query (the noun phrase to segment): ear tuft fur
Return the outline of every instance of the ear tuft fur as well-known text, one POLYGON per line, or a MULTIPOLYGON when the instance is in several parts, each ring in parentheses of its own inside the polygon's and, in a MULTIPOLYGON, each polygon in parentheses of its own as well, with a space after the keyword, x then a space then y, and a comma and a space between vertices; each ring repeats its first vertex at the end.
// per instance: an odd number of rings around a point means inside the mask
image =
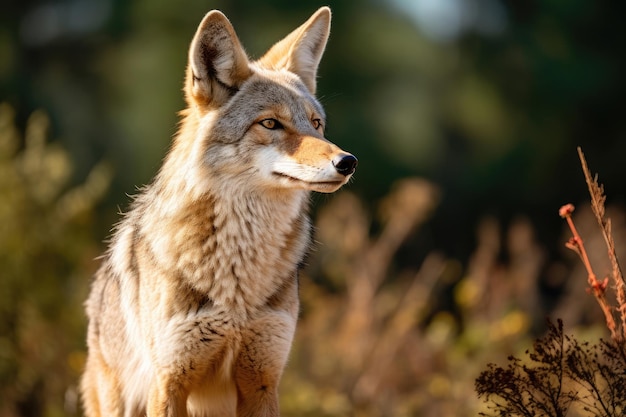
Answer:
POLYGON ((201 105, 221 104, 252 74, 247 56, 229 20, 220 11, 214 10, 206 15, 200 24, 192 41, 189 51, 189 63, 187 72, 186 91, 188 101, 201 105))
POLYGON ((330 8, 322 7, 315 12, 306 22, 273 46, 258 62, 263 66, 274 69, 286 69, 299 76, 312 94, 316 92, 316 80, 317 70, 327 43, 330 31, 331 13, 330 8))

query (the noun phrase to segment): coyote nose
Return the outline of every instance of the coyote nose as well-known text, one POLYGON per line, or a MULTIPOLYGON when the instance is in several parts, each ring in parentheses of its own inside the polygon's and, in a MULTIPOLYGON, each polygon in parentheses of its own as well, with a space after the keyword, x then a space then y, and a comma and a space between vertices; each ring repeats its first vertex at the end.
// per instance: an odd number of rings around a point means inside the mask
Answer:
POLYGON ((332 161, 332 162, 337 172, 345 176, 347 176, 353 173, 358 163, 357 158, 350 154, 341 154, 332 161))

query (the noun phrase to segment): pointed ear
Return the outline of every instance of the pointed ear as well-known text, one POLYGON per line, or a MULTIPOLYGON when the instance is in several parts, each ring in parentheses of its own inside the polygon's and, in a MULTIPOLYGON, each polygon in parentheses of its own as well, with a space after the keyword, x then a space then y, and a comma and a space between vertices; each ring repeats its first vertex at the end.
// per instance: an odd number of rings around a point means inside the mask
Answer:
POLYGON ((200 24, 190 45, 186 84, 185 90, 188 102, 203 105, 219 105, 231 96, 252 73, 247 56, 229 20, 220 11, 214 10, 206 15, 200 24))
POLYGON ((286 69, 298 75, 312 94, 316 92, 316 77, 318 66, 326 46, 330 31, 331 12, 329 7, 322 7, 316 12, 302 25, 272 47, 259 61, 263 66, 274 69, 286 69))

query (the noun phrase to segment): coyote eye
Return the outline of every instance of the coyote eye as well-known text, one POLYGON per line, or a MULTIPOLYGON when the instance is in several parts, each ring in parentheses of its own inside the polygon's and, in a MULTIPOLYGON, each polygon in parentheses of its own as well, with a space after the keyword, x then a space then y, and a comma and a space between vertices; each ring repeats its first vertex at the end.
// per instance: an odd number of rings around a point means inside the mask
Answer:
POLYGON ((321 119, 314 119, 311 121, 313 126, 316 130, 321 128, 322 126, 322 124, 321 119))
POLYGON ((259 124, 260 124, 267 129, 272 130, 282 129, 283 125, 277 120, 273 118, 268 118, 260 121, 259 124))

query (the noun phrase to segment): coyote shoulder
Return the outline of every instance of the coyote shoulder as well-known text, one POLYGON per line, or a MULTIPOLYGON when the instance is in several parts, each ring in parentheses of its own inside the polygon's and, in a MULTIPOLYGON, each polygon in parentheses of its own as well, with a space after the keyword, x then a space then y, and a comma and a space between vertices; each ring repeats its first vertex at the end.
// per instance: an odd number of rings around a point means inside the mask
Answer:
POLYGON ((357 159, 324 138, 326 120, 323 108, 315 97, 317 68, 329 37, 331 9, 323 7, 256 61, 249 61, 228 19, 219 11, 210 11, 201 22, 190 45, 185 87, 187 109, 183 111, 180 129, 163 164, 152 183, 142 190, 115 231, 111 243, 94 280, 86 306, 88 318, 88 355, 81 387, 86 416, 279 416, 277 388, 291 345, 299 309, 297 273, 310 241, 310 222, 307 214, 310 191, 334 192, 347 182, 355 170, 357 159))

